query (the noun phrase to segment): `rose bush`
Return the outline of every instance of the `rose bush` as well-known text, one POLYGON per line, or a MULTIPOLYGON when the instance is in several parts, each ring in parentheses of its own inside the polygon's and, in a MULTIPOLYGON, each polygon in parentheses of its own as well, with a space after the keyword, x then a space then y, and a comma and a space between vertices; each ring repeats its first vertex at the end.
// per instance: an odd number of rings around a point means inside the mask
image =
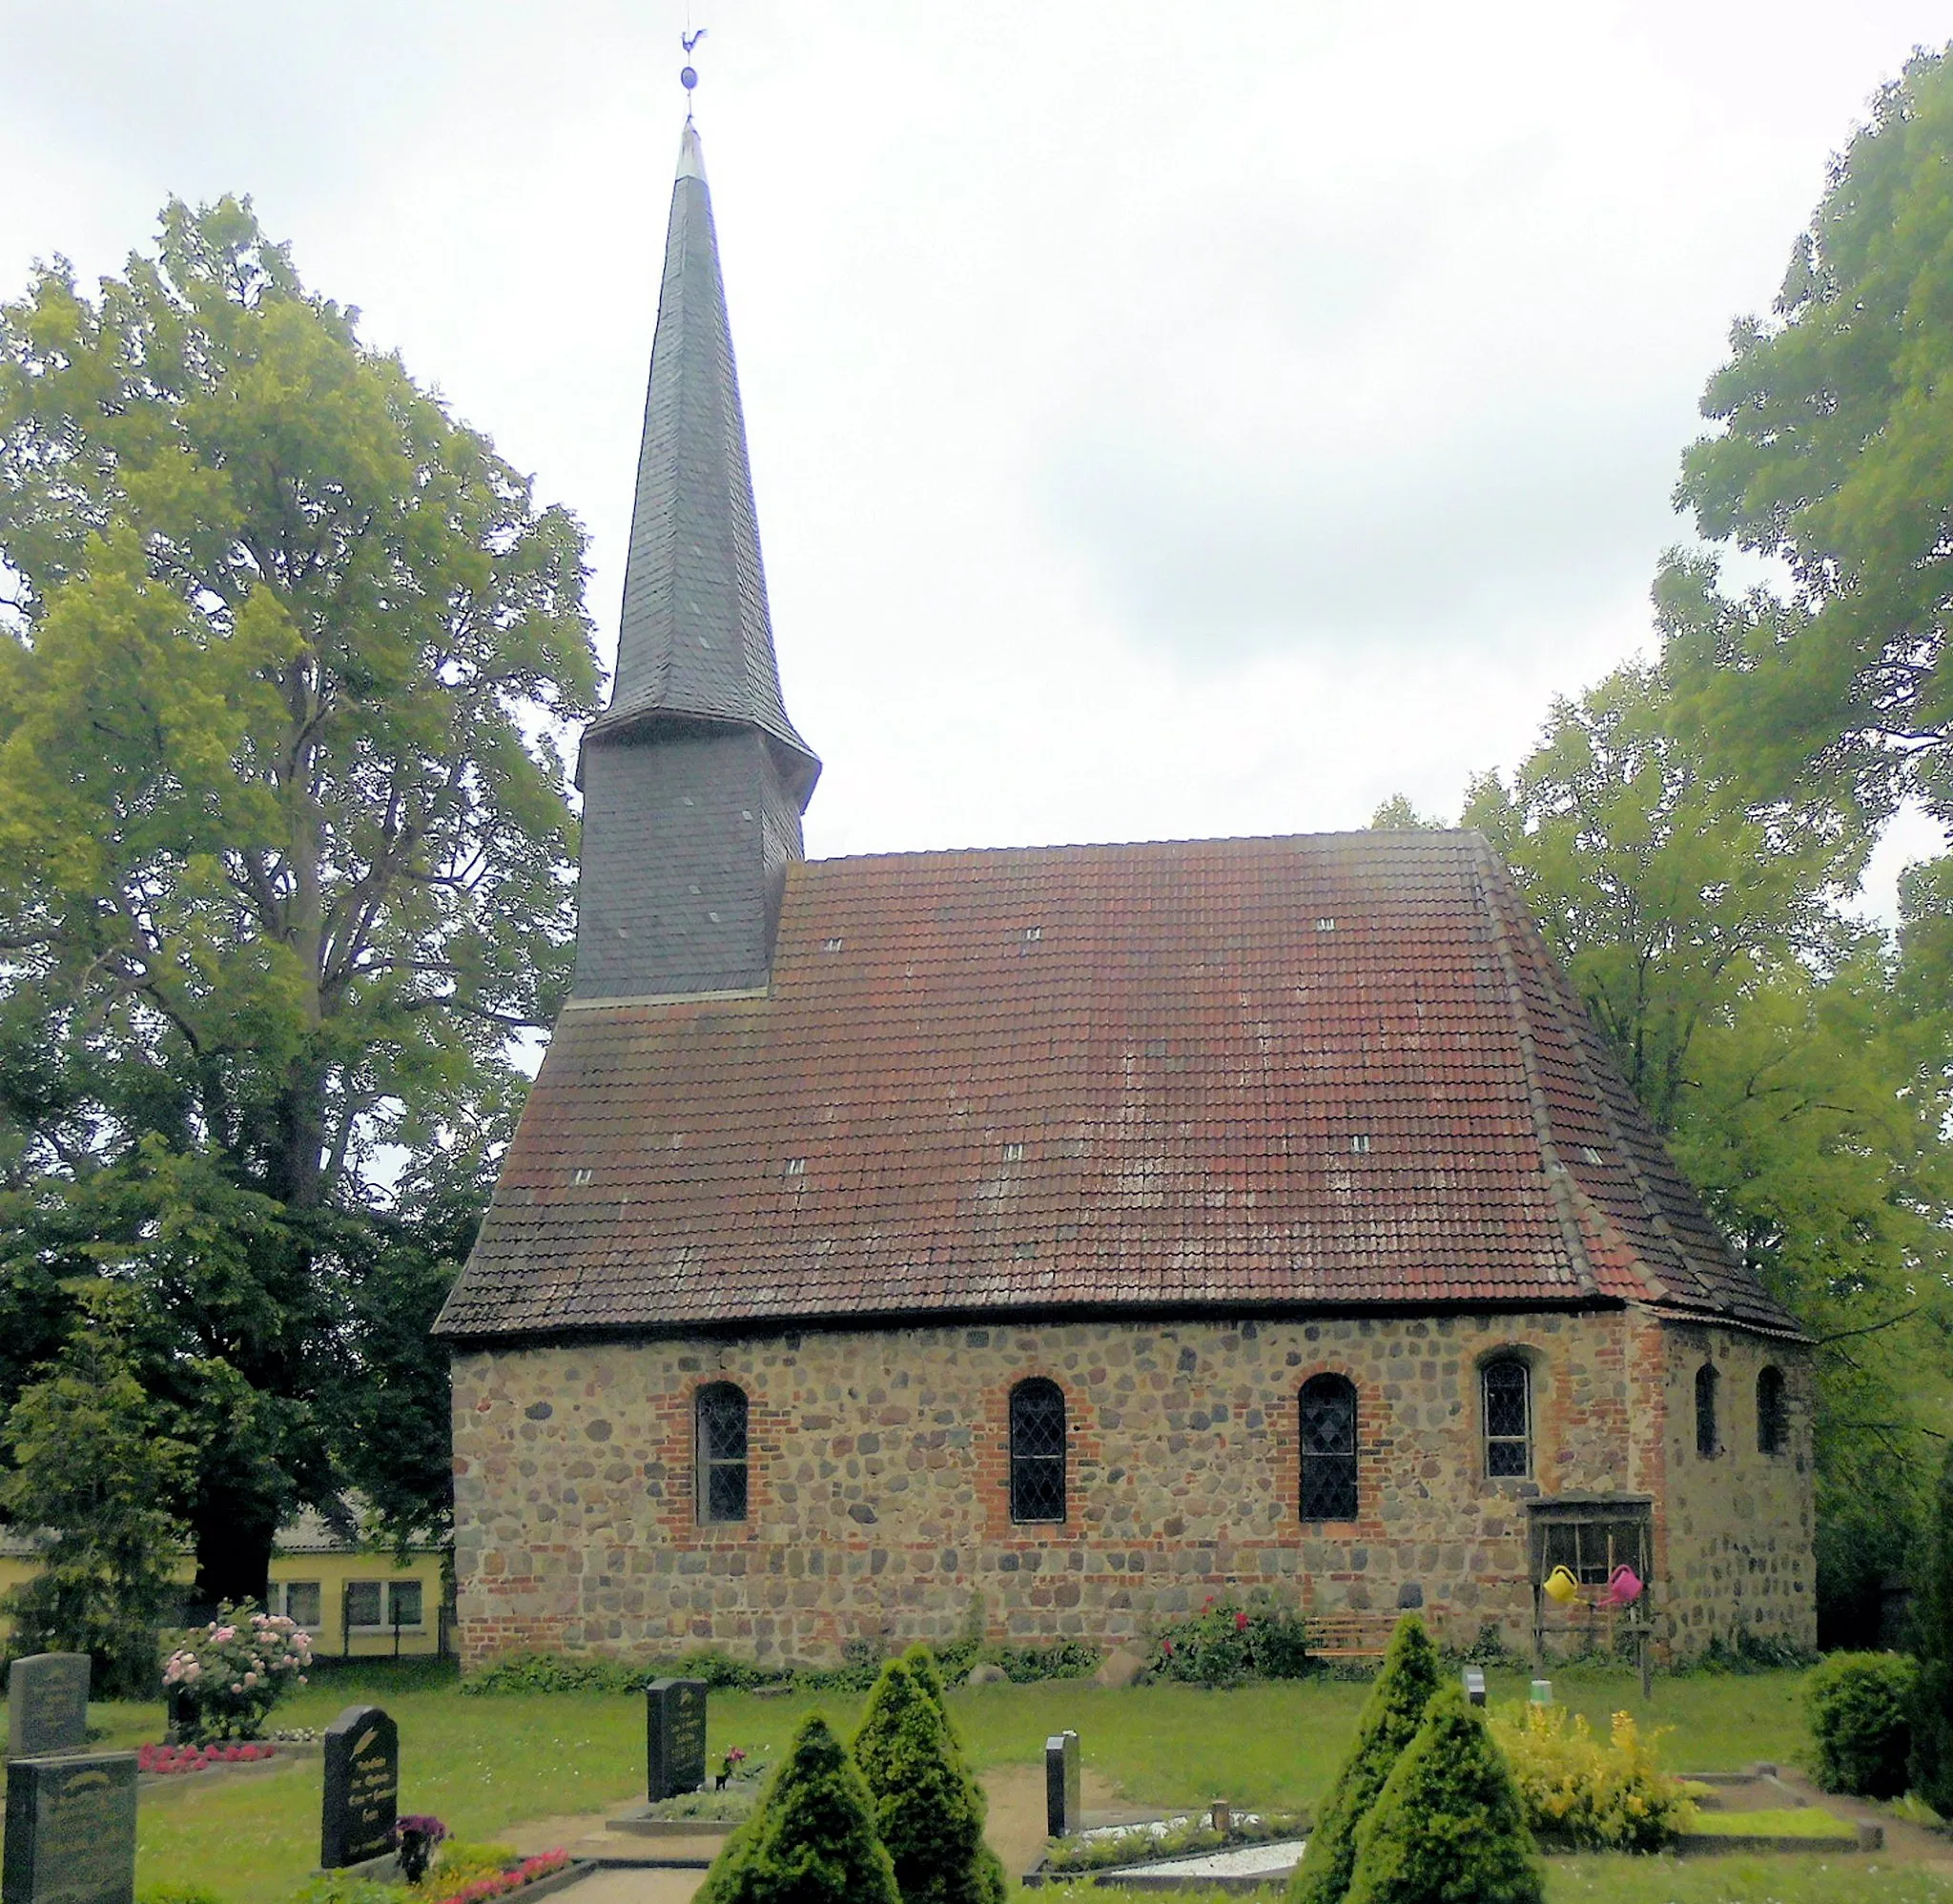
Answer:
POLYGON ((305 1669, 312 1662, 312 1640, 291 1619, 226 1604, 209 1627, 183 1635, 164 1665, 164 1687, 176 1696, 178 1734, 192 1744, 261 1737, 268 1713, 289 1686, 305 1684, 305 1669))

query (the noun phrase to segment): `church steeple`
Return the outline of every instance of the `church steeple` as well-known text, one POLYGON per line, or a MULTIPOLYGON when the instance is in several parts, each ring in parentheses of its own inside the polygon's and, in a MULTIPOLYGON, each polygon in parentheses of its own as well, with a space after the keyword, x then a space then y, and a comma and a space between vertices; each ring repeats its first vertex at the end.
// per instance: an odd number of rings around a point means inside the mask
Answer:
POLYGON ((786 713, 774 656, 742 412, 709 193, 698 136, 688 120, 674 183, 627 560, 617 664, 609 707, 586 731, 581 773, 586 792, 575 997, 662 996, 751 989, 767 983, 787 863, 804 855, 800 821, 821 766, 786 713))

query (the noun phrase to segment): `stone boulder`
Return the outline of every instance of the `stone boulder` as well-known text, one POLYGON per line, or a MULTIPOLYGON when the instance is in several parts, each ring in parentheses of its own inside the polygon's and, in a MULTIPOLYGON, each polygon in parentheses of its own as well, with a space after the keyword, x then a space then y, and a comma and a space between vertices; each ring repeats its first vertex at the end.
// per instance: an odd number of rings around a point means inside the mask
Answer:
POLYGON ((1146 1661, 1132 1650, 1121 1648, 1109 1654, 1101 1663, 1094 1676, 1095 1683, 1102 1687, 1124 1688, 1137 1684, 1145 1677, 1147 1670, 1146 1661))
POLYGON ((992 1663, 979 1662, 969 1670, 964 1682, 966 1686, 978 1686, 1008 1683, 1009 1675, 1002 1668, 992 1663))

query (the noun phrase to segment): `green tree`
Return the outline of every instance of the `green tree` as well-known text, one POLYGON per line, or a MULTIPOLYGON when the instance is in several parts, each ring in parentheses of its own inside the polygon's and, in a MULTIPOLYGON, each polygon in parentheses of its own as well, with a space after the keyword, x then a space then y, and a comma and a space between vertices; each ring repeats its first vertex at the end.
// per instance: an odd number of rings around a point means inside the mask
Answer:
POLYGON ((1357 1831, 1422 1722, 1425 1711, 1442 1683, 1438 1657, 1420 1618, 1407 1614, 1398 1624, 1386 1653, 1385 1662, 1360 1713, 1351 1746, 1335 1776, 1288 1892, 1286 1904, 1340 1904, 1349 1890, 1357 1853, 1357 1831))
POLYGON ((1355 1865, 1347 1894, 1349 1904, 1537 1904, 1545 1897, 1541 1871, 1511 1771, 1480 1715, 1453 1685, 1433 1696, 1414 1738, 1398 1759, 1374 1806, 1357 1826, 1355 1865))
POLYGON ((1380 804, 1370 819, 1369 828, 1374 830, 1419 830, 1442 829, 1446 823, 1441 820, 1420 815, 1408 796, 1400 793, 1390 797, 1380 804))
POLYGON ((1847 802, 1812 800, 1794 813, 1753 808, 1734 771, 1714 771, 1677 716, 1660 670, 1626 669, 1553 712, 1539 747, 1508 781, 1490 775, 1474 784, 1466 814, 1511 864, 1536 918, 1637 1095, 1737 1252, 1819 1341, 1819 1612, 1826 1639, 1849 1637, 1875 1607, 1879 1574, 1902 1561, 1928 1470, 1932 1405, 1943 1394, 1953 1195, 1943 1134, 1949 1113, 1946 1001, 1920 970, 1937 952, 1927 917, 1908 949, 1845 920, 1837 901, 1857 876, 1867 829, 1847 802))
POLYGON ((1943 1816, 1953 1816, 1953 1448, 1949 1450, 1941 1467, 1929 1536, 1919 1574, 1914 1605, 1915 1653, 1919 1669, 1914 1689, 1908 1771, 1911 1789, 1943 1816))
POLYGON ((1758 798, 1789 802, 1815 786, 1840 788, 1876 812, 1909 795, 1953 824, 1953 681, 1945 662, 1953 581, 1953 206, 1943 183, 1953 154, 1953 72, 1943 52, 1919 53, 1884 90, 1839 161, 1806 231, 1799 236, 1771 315, 1734 325, 1729 362, 1709 380, 1701 409, 1717 427, 1686 453, 1676 501, 1690 509, 1709 550, 1671 554, 1656 584, 1657 604, 1686 709, 1758 798), (1772 580, 1733 596, 1719 579, 1731 548, 1770 560, 1772 580))
POLYGON ((852 1749, 873 1800, 876 1829, 891 1856, 903 1904, 1002 1904, 1006 1889, 1002 1865, 983 1840, 984 1796, 968 1771, 947 1718, 933 1657, 920 1648, 909 1657, 889 1661, 874 1688, 852 1749))
POLYGON ((0 1107, 8 1270, 43 1327, 47 1287, 83 1274, 123 1280, 175 1323, 174 1365, 195 1368, 196 1479, 185 1502, 207 1598, 257 1595, 278 1518, 342 1480, 348 1392, 377 1318, 420 1327, 438 1297, 427 1262, 453 1260, 461 1231, 445 1218, 411 1249, 401 1236, 459 1175, 475 1206, 520 1094, 510 1036, 549 1018, 566 979, 574 831, 555 731, 592 709, 595 687, 581 532, 357 331, 357 314, 309 292, 244 202, 165 209, 160 247, 89 297, 58 263, 0 315, 0 558, 12 581, 0 653, 0 1107))
POLYGON ((88 1651, 94 1663, 94 1686, 101 1696, 154 1697, 157 1666, 155 1629, 175 1591, 173 1577, 184 1555, 188 1529, 161 1505, 181 1492, 195 1450, 172 1432, 174 1412, 154 1402, 138 1377, 129 1301, 122 1292, 96 1290, 84 1299, 72 1335, 40 1379, 24 1386, 6 1420, 3 1439, 14 1466, 0 1482, 0 1505, 18 1526, 33 1530, 41 1570, 6 1603, 19 1650, 88 1651))
POLYGON ((699 1894, 699 1904, 901 1904, 894 1869, 874 1828, 873 1803, 862 1775, 821 1714, 813 1713, 802 1725, 763 1802, 762 1808, 723 1848, 699 1894))

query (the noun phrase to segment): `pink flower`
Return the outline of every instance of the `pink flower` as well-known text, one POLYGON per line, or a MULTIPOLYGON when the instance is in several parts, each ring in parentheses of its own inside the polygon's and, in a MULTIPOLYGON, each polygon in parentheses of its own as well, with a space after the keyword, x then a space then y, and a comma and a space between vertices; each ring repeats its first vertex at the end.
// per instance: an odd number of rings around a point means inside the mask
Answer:
POLYGON ((247 1670, 243 1677, 242 1685, 247 1688, 256 1687, 259 1682, 259 1674, 255 1670, 247 1670))

